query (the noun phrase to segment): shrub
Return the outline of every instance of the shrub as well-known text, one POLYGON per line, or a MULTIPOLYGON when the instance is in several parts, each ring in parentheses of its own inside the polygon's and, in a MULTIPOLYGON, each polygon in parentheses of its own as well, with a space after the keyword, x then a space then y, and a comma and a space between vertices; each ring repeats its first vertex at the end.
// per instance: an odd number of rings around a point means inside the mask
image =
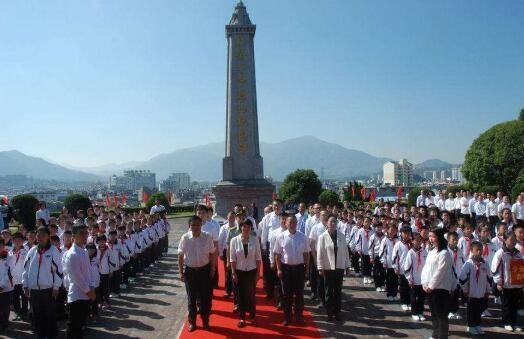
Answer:
POLYGON ((148 200, 146 204, 146 208, 147 208, 146 212, 148 212, 150 211, 152 206, 155 205, 155 201, 157 198, 160 202, 160 204, 167 208, 169 205, 168 200, 165 194, 161 192, 159 192, 150 196, 149 196, 148 200))
POLYGON ((318 198, 321 191, 322 184, 313 170, 309 169, 297 169, 297 170, 287 175, 279 190, 279 196, 287 203, 298 203, 302 202, 309 203, 315 202, 318 198))
POLYGON ((85 215, 88 208, 92 206, 90 199, 86 196, 79 194, 72 194, 65 198, 64 205, 68 211, 71 215, 76 216, 77 211, 79 210, 83 210, 85 215))
POLYGON ((331 190, 327 189, 322 191, 318 198, 318 201, 324 206, 332 206, 337 205, 340 203, 340 199, 338 194, 331 190))
POLYGON ((39 201, 33 195, 27 194, 24 194, 13 197, 11 200, 11 203, 16 221, 25 225, 29 229, 34 229, 36 224, 36 218, 35 213, 38 208, 39 201))

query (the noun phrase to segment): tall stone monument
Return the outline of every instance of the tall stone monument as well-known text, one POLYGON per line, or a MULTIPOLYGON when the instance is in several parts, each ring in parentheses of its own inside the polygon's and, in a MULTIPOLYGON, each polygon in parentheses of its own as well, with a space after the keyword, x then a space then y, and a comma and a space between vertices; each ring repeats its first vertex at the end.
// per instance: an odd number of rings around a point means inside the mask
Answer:
POLYGON ((271 202, 274 186, 263 177, 263 160, 260 154, 259 143, 257 105, 254 53, 254 38, 256 26, 252 24, 242 0, 237 5, 230 21, 226 28, 226 35, 228 47, 227 72, 226 127, 225 157, 223 159, 223 180, 216 185, 213 190, 216 197, 216 211, 219 216, 226 217, 227 212, 232 209, 234 204, 239 203, 249 206, 254 201, 257 205, 261 214, 264 206, 271 202))

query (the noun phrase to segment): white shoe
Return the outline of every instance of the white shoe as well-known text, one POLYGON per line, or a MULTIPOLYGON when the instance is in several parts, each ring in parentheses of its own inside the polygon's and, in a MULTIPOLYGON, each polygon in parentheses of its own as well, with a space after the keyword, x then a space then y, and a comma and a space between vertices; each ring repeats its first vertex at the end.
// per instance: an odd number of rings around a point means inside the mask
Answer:
POLYGON ((479 335, 484 335, 485 333, 480 326, 477 326, 476 328, 479 335))
POLYGON ((494 303, 496 304, 500 304, 501 302, 500 297, 494 297, 494 303))
POLYGON ((493 315, 488 311, 490 310, 485 310, 481 315, 481 317, 485 318, 486 317, 490 317, 493 315))
POLYGON ((390 301, 394 301, 395 300, 393 296, 390 296, 386 298, 390 301))
POLYGON ((415 315, 412 315, 412 319, 415 321, 419 321, 420 320, 419 316, 415 315))
POLYGON ((463 319, 462 318, 462 316, 460 314, 456 313, 454 315, 454 319, 459 320, 463 319))
POLYGON ((448 319, 453 320, 451 319, 455 319, 455 314, 453 313, 449 313, 448 315, 448 319))
POLYGON ((479 333, 476 327, 470 327, 468 330, 469 334, 472 335, 478 335, 479 333))
POLYGON ((411 311, 411 306, 409 305, 407 305, 409 311, 411 311))
POLYGON ((518 311, 517 309, 517 314, 521 316, 524 316, 524 309, 519 309, 518 311))
POLYGON ((408 311, 409 310, 407 305, 403 304, 402 303, 401 307, 403 311, 408 311))
POLYGON ((382 287, 381 290, 381 292, 386 292, 386 291, 385 287, 382 287))
POLYGON ((380 292, 383 290, 379 287, 377 287, 376 290, 376 292, 380 292))
POLYGON ((424 315, 420 314, 422 315, 419 315, 419 320, 422 321, 426 321, 426 317, 425 319, 424 315))
POLYGON ((514 331, 517 332, 521 332, 524 330, 520 327, 514 327, 514 331))
POLYGON ((513 332, 513 327, 510 325, 505 325, 504 328, 505 330, 513 332))

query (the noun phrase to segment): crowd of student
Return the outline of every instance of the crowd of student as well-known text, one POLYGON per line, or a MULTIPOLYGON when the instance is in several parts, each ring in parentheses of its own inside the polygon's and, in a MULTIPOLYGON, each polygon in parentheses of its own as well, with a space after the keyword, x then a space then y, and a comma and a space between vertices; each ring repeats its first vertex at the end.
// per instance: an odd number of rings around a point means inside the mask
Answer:
POLYGON ((517 324, 517 312, 523 313, 522 285, 513 285, 510 273, 512 259, 522 259, 524 254, 524 194, 520 195, 514 204, 510 204, 508 197, 489 197, 486 204, 482 193, 470 196, 466 191, 458 194, 459 205, 455 204, 455 196, 448 201, 441 194, 435 198, 423 191, 417 199, 417 206, 409 208, 380 201, 374 210, 364 205, 352 207, 346 202, 343 208, 300 204, 296 214, 288 214, 282 210, 282 201, 276 200, 264 209, 264 215, 259 223, 247 216, 245 207, 236 204, 222 227, 212 219, 212 209, 199 205, 196 215, 189 220, 189 231, 181 237, 179 248, 179 271, 188 291, 188 319, 190 332, 196 330, 196 314, 200 311, 205 329, 209 329, 213 287, 217 287, 218 257, 222 258, 225 273, 225 296, 233 298, 233 312, 238 313, 240 327, 246 326, 246 313, 252 325, 256 325, 255 285, 262 274, 267 299, 274 299, 276 308, 283 311, 283 325, 287 326, 290 322, 303 323, 304 285, 310 286, 311 300, 319 302, 331 321, 340 320, 343 274, 361 277, 364 285, 373 284, 377 292, 384 292, 389 302, 400 302, 401 309, 410 313, 413 321, 425 321, 424 306, 427 300, 430 307, 434 338, 448 338, 449 319, 462 319, 458 312, 460 304, 467 304, 467 330, 474 335, 482 334, 481 317, 491 316, 488 310, 489 296, 493 295, 493 304, 501 304, 502 312, 501 323, 507 331, 523 331, 517 324))
POLYGON ((36 213, 37 221, 36 232, 20 225, 19 231, 12 235, 9 230, 3 230, 0 240, 0 333, 8 328, 11 309, 15 312, 13 321, 30 321, 37 338, 52 338, 58 335, 57 320, 67 319, 67 338, 81 338, 87 320, 95 321, 99 313, 110 308, 111 299, 120 297, 121 289, 128 290, 130 284, 136 276, 148 271, 155 261, 167 252, 170 226, 165 216, 165 208, 157 202, 148 215, 143 212, 128 214, 119 209, 107 211, 102 206, 94 206, 86 211, 79 210, 73 215, 64 210, 58 218, 49 217, 43 202, 36 213))

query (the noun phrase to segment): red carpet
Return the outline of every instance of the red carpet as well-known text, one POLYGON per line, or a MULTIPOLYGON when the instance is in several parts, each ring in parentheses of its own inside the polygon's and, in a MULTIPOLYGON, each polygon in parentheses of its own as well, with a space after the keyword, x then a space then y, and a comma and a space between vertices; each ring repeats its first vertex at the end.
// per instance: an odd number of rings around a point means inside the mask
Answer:
POLYGON ((320 334, 313 321, 309 312, 304 309, 304 316, 305 324, 301 326, 297 326, 293 323, 286 327, 281 325, 283 318, 283 312, 277 310, 274 304, 274 300, 266 301, 261 278, 257 285, 257 306, 256 311, 257 327, 252 326, 247 322, 247 326, 243 328, 238 328, 237 324, 239 320, 238 315, 233 313, 233 303, 232 298, 224 298, 224 279, 223 262, 219 260, 219 289, 214 290, 214 295, 211 315, 210 320, 211 331, 206 331, 202 329, 201 319, 197 318, 197 330, 191 333, 187 332, 187 320, 181 333, 180 338, 204 338, 208 339, 217 338, 287 338, 291 337, 296 338, 321 338, 320 334))

